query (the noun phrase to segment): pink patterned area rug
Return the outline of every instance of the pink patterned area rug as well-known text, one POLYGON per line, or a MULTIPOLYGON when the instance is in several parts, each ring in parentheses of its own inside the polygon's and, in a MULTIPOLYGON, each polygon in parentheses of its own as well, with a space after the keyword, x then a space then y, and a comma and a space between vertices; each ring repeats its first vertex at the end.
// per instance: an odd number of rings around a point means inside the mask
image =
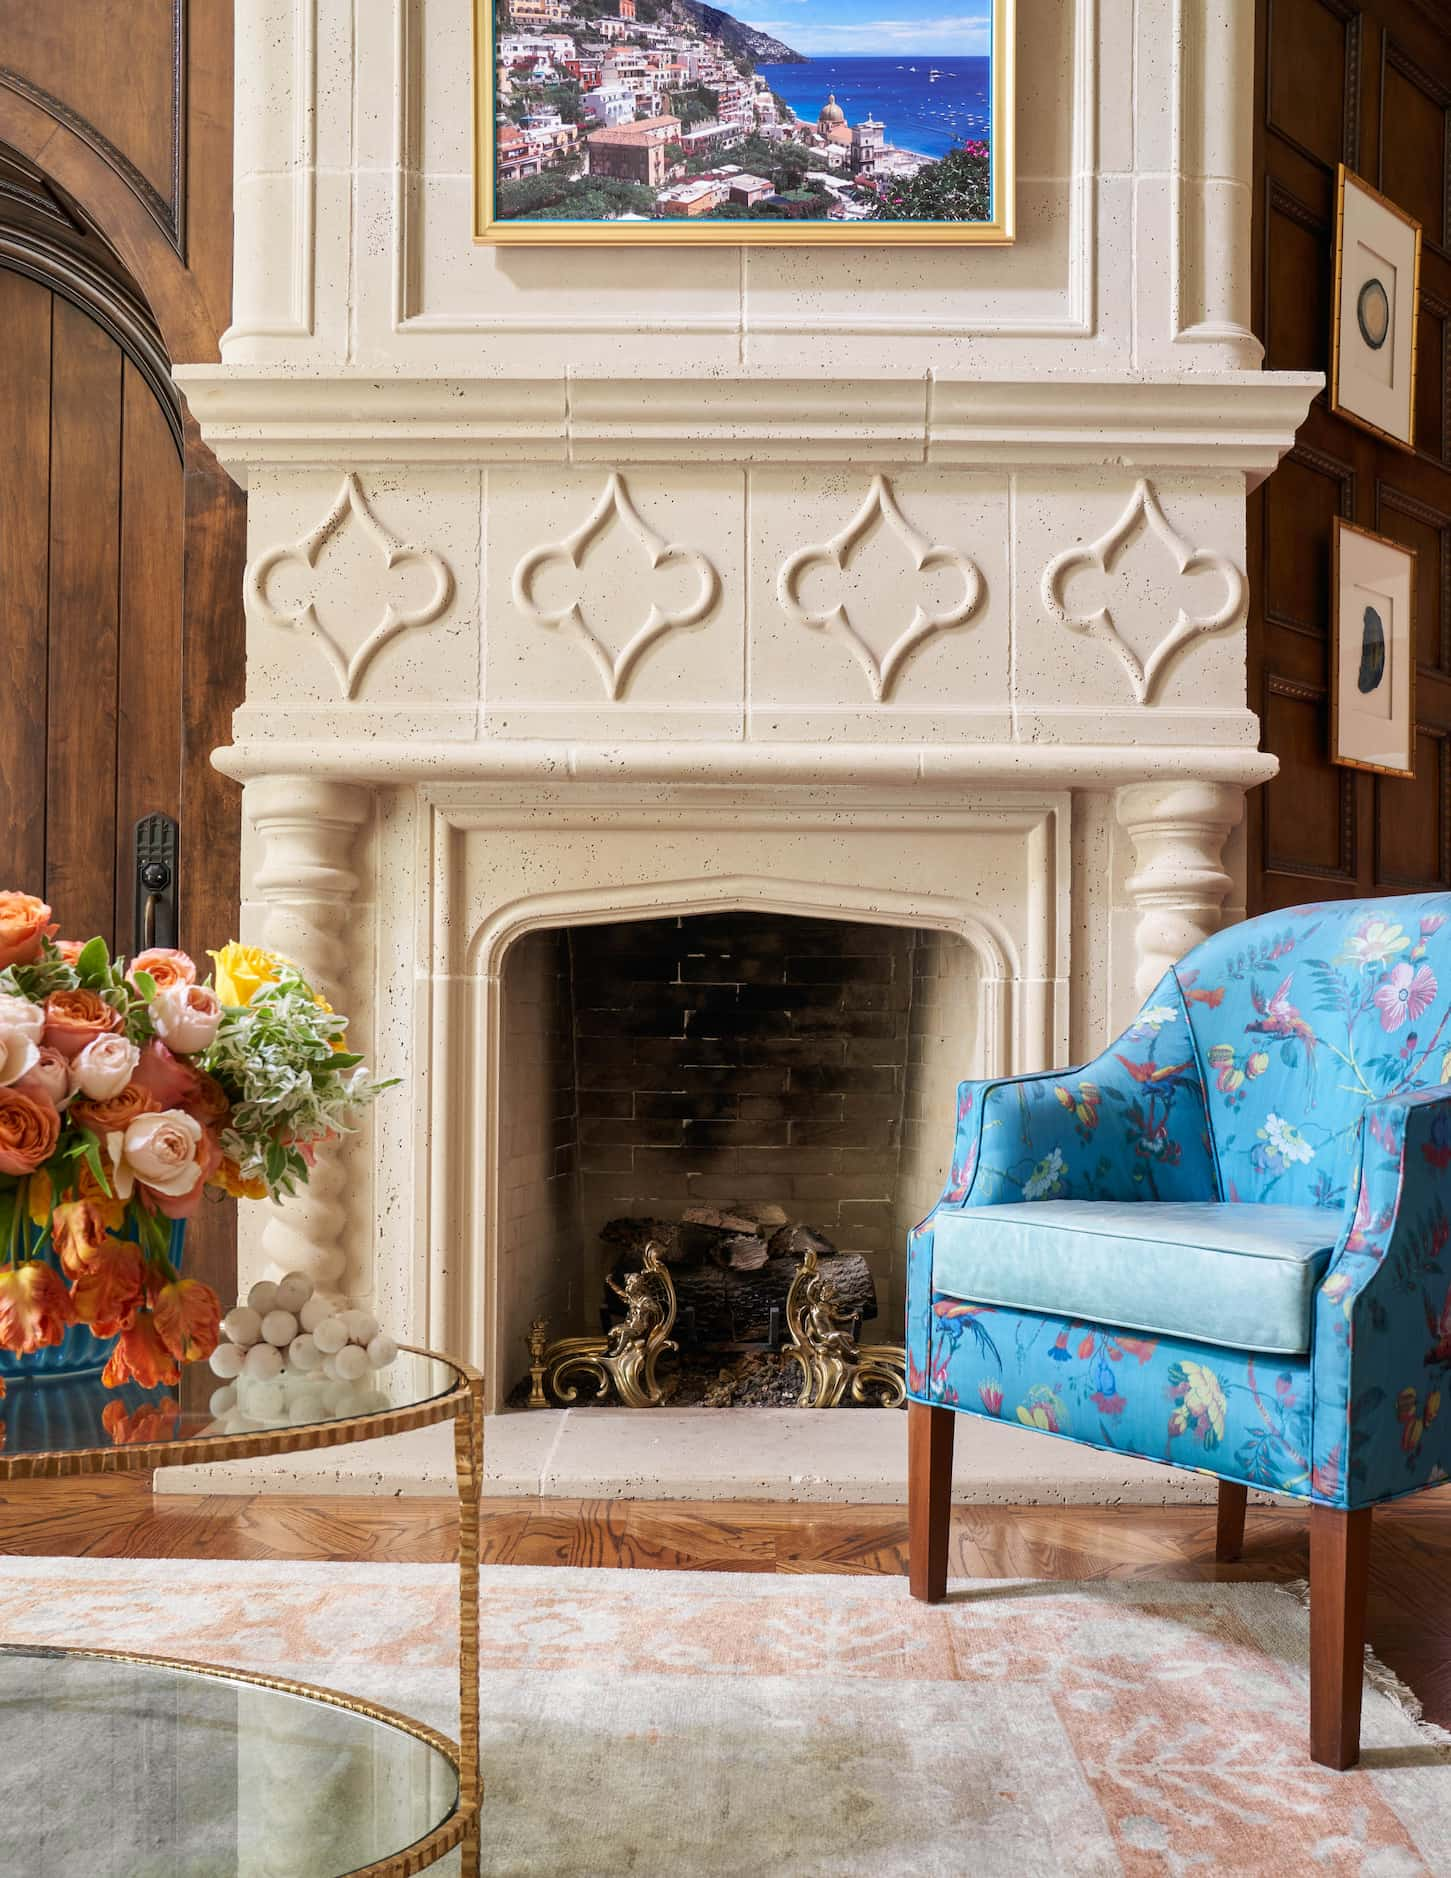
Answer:
MULTIPOLYGON (((1377 1664, 1368 1665, 1362 1769, 1340 1776, 1313 1767, 1306 1758, 1307 1612, 1296 1593, 1264 1584, 964 1582, 935 1610, 912 1604, 901 1579, 494 1567, 483 1572, 482 1625, 485 1869, 494 1878, 628 1874, 633 1878, 1039 1878, 1045 1874, 1352 1874, 1368 1878, 1451 1872, 1451 1738, 1417 1721, 1411 1700, 1377 1664)), ((371 1698, 453 1731, 457 1577, 448 1567, 13 1559, 0 1561, 4 1640, 141 1650, 281 1673, 371 1698)))

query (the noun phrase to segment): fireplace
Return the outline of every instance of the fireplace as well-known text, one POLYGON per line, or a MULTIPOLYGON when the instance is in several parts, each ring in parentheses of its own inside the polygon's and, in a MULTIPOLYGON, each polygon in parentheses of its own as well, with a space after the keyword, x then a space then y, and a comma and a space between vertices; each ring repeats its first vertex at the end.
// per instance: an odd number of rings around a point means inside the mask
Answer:
MULTIPOLYGON (((1319 380, 1265 371, 1247 323, 1252 9, 1222 0, 1021 0, 1018 244, 1000 251, 747 250, 503 249, 469 241, 468 9, 442 0, 268 0, 266 30, 239 8, 236 299, 221 362, 178 369, 192 411, 222 462, 248 489, 248 692, 218 764, 244 783, 244 935, 291 954, 355 1012, 358 1038, 399 1086, 288 1209, 244 1228, 243 1279, 290 1267, 367 1302, 402 1335, 477 1361, 497 1410, 519 1372, 531 1314, 590 1327, 601 1275, 600 1222, 659 1193, 788 1202, 872 1259, 886 1335, 898 1308, 903 1224, 926 1207, 949 1150, 955 1079, 1057 1065, 1093 1053, 1183 949, 1240 910, 1245 793, 1272 771, 1246 691, 1245 501, 1290 444, 1319 380)), ((749 1476, 754 1492, 793 1491, 819 1434, 749 1476)), ((656 1413, 630 1415, 629 1444, 659 1441, 656 1413)))
POLYGON ((817 1231, 834 1247, 864 1255, 876 1287, 880 1337, 896 1338, 903 1297, 902 1251, 907 1228, 932 1205, 946 1169, 955 1083, 978 1063, 980 961, 961 935, 927 928, 737 910, 535 931, 512 945, 503 965, 504 1038, 501 1083, 505 1122, 500 1244, 500 1349, 525 1370, 527 1326, 541 1313, 564 1334, 597 1330, 604 1275, 619 1254, 601 1231, 621 1216, 671 1220, 687 1212, 767 1205, 817 1231))

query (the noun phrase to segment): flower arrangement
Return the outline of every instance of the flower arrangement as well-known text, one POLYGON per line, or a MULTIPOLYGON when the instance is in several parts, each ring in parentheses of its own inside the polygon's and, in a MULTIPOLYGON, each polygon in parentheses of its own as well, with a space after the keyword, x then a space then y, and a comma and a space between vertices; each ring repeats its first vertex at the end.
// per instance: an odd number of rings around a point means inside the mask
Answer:
POLYGON ((219 1342, 220 1305, 213 1290, 179 1271, 182 1234, 206 1195, 280 1199, 297 1191, 323 1142, 349 1129, 356 1110, 383 1090, 343 1041, 347 1023, 285 958, 233 943, 210 955, 216 971, 204 981, 185 952, 164 947, 113 960, 103 940, 58 940, 49 905, 25 893, 0 892, 0 1351, 11 1374, 68 1339, 85 1347, 78 1361, 41 1356, 39 1367, 88 1368, 102 1355, 89 1340, 114 1340, 102 1374, 105 1385, 175 1383, 182 1363, 208 1358, 219 1342))

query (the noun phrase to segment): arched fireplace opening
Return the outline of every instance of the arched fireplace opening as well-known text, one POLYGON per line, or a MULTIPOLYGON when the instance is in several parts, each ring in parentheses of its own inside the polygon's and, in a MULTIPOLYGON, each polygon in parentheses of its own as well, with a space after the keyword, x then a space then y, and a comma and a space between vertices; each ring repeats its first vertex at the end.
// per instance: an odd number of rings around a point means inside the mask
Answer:
POLYGON ((877 1319, 868 1336, 899 1339, 905 1233, 938 1193, 950 1153, 955 1083, 981 1068, 981 956, 956 932, 871 921, 716 908, 708 912, 533 930, 514 940, 502 961, 498 1230, 491 1293, 498 1316, 496 1406, 527 1371, 529 1324, 543 1315, 556 1335, 598 1331, 607 1274, 620 1252, 619 1220, 677 1222, 691 1215, 751 1213, 809 1228, 838 1249, 862 1254, 875 1290, 877 1319))

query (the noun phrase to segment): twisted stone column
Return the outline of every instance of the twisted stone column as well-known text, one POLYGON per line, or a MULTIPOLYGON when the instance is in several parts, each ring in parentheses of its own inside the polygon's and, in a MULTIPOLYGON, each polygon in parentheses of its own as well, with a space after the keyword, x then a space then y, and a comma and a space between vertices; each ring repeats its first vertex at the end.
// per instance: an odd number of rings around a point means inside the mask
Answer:
MULTIPOLYGON (((371 810, 370 791, 352 784, 295 776, 277 776, 249 782, 244 791, 244 811, 262 844, 262 857, 251 878, 249 900, 263 909, 252 936, 263 946, 290 959, 319 991, 345 1010, 350 950, 344 937, 359 881, 349 864, 356 839, 371 810)), ((277 1278, 287 1271, 301 1271, 329 1299, 339 1298, 347 1262, 344 1235, 348 1220, 345 1196, 349 1182, 336 1143, 321 1149, 307 1185, 279 1206, 264 1205, 260 1237, 261 1269, 249 1270, 242 1288, 259 1277, 277 1278)))
POLYGON ((1187 780, 1128 786, 1117 792, 1117 819, 1132 839, 1137 867, 1126 883, 1127 894, 1137 910, 1135 989, 1140 1000, 1146 998, 1171 965, 1220 926, 1224 904, 1235 882, 1221 864, 1225 841, 1244 813, 1244 791, 1239 785, 1187 780))

